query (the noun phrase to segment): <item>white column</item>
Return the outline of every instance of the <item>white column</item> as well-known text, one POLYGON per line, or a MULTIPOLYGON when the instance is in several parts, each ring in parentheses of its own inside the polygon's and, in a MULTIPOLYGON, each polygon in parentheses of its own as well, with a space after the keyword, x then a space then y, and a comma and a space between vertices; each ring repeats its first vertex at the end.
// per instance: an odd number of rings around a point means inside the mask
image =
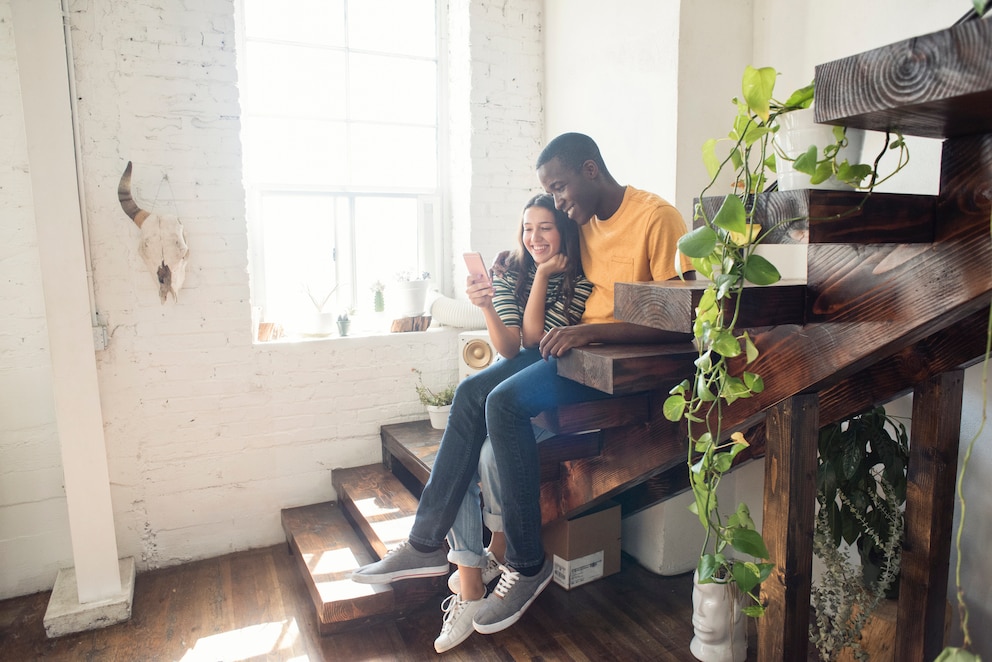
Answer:
POLYGON ((13 26, 21 86, 51 356, 56 419, 60 440, 78 600, 82 605, 116 598, 123 590, 115 534, 87 284, 77 182, 62 12, 59 0, 12 0, 13 26))

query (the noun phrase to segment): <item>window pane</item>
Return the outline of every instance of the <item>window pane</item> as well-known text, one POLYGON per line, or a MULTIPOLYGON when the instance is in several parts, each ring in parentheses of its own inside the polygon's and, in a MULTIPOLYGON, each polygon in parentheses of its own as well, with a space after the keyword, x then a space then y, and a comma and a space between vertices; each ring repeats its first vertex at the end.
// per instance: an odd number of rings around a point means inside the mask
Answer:
POLYGON ((428 57, 435 57, 436 47, 434 5, 433 0, 351 0, 348 4, 349 48, 428 57))
POLYGON ((389 296, 389 284, 394 281, 397 273, 404 270, 417 271, 419 239, 418 234, 418 206, 415 198, 359 197, 355 204, 356 282, 358 295, 371 301, 371 284, 378 279, 386 284, 385 297, 389 296))
POLYGON ((353 54, 350 61, 351 69, 351 119, 362 121, 380 121, 434 125, 437 117, 436 95, 436 66, 433 61, 411 60, 392 57, 353 54))
POLYGON ((243 86, 244 102, 252 114, 257 114, 344 119, 346 112, 346 69, 344 52, 325 49, 258 42, 249 42, 247 46, 247 78, 243 86))
POLYGON ((303 42, 317 44, 344 46, 344 0, 245 0, 245 25, 247 37, 303 42))
POLYGON ((350 132, 352 161, 352 181, 353 185, 379 188, 392 187, 407 189, 434 189, 437 185, 436 129, 432 128, 362 124, 356 123, 350 132))
POLYGON ((325 313, 338 310, 336 286, 339 280, 333 256, 335 244, 334 196, 269 193, 261 197, 261 207, 267 316, 285 323, 296 324, 318 310, 311 297, 321 304, 325 313))
POLYGON ((344 123, 270 118, 245 118, 244 123, 243 138, 245 143, 245 176, 249 182, 295 186, 323 186, 346 183, 348 178, 347 157, 347 135, 344 123))

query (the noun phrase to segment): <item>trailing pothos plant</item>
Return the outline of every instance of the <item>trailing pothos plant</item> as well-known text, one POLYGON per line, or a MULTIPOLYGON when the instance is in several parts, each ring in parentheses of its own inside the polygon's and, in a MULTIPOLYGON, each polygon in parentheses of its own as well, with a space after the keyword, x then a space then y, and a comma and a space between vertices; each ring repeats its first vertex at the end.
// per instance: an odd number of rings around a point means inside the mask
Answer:
MULTIPOLYGON (((692 331, 698 352, 694 377, 676 385, 663 405, 666 419, 687 421, 689 477, 694 500, 690 508, 698 516, 706 534, 697 569, 698 582, 734 582, 748 598, 744 613, 757 617, 765 612, 758 596, 758 587, 774 569, 765 543, 743 502, 726 518, 719 508, 716 489, 735 458, 749 444, 740 431, 726 438, 722 424, 724 408, 764 390, 763 378, 745 368, 758 357, 758 350, 747 332, 736 329, 745 282, 768 286, 780 280, 780 273, 772 263, 754 251, 773 228, 763 230, 755 220, 755 198, 774 178, 776 158, 789 158, 777 151, 772 140, 782 114, 810 107, 814 92, 812 84, 794 92, 782 103, 772 97, 777 72, 771 68, 747 67, 743 75, 741 99, 733 99, 738 111, 727 139, 706 141, 702 156, 711 178, 694 205, 694 229, 679 240, 678 251, 689 257, 696 272, 709 281, 696 308, 692 331), (734 187, 711 218, 702 200, 728 170, 733 172, 734 187), (731 374, 731 360, 743 357, 744 370, 731 374), (730 150, 718 155, 718 147, 729 141, 730 150), (727 554, 729 545, 743 559, 727 554)), ((811 176, 813 182, 824 181, 832 175, 856 188, 871 189, 882 180, 877 177, 878 157, 874 165, 852 164, 837 157, 847 141, 845 128, 836 127, 831 145, 813 146, 793 161, 796 169, 811 176)), ((898 170, 909 160, 901 137, 882 149, 900 149, 898 170)))

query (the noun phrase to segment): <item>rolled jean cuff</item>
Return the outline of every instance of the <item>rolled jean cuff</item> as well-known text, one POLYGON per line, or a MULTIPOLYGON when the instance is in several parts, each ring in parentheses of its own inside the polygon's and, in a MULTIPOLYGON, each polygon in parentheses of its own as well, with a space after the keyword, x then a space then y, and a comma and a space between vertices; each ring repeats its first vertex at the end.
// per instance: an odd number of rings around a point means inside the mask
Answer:
POLYGON ((464 550, 449 550, 447 557, 448 561, 453 564, 465 567, 481 568, 485 568, 488 562, 488 558, 472 551, 464 550))

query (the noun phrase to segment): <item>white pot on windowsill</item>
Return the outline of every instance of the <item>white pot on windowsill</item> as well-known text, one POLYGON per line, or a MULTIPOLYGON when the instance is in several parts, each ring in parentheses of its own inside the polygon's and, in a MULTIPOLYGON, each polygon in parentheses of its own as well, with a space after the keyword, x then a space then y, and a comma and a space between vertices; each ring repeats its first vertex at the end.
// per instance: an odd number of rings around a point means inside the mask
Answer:
POLYGON ((426 298, 429 282, 425 280, 412 280, 410 281, 399 281, 391 285, 390 301, 393 315, 398 318, 407 317, 418 317, 424 314, 426 307, 426 298))

